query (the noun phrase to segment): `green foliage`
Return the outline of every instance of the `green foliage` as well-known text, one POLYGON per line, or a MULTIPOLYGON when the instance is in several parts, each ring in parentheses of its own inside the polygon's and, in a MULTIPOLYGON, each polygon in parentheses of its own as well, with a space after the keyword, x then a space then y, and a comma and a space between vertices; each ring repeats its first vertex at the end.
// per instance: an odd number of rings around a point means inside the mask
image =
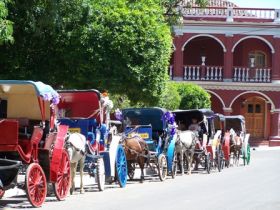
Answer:
POLYGON ((0 0, 0 45, 4 42, 12 42, 13 40, 12 33, 13 35, 13 28, 12 23, 11 21, 7 19, 8 13, 8 11, 6 5, 7 0, 0 0))
POLYGON ((157 104, 164 89, 164 84, 167 78, 166 74, 171 52, 171 45, 172 41, 170 28, 165 21, 163 7, 154 0, 140 0, 136 1, 126 0, 62 0, 58 1, 30 0, 26 1, 14 0, 14 3, 9 5, 9 20, 14 21, 14 37, 15 41, 13 45, 5 45, 0 48, 0 64, 3 69, 0 73, 1 79, 22 79, 41 80, 56 87, 75 88, 88 88, 107 89, 110 93, 127 95, 132 103, 142 102, 148 105, 157 104))
POLYGON ((166 86, 165 90, 162 95, 161 99, 159 103, 159 107, 163 107, 169 110, 174 110, 179 108, 181 101, 181 97, 177 89, 177 84, 173 82, 168 82, 166 86))
POLYGON ((181 100, 179 108, 182 109, 193 109, 206 108, 210 108, 211 103, 210 98, 210 96, 204 89, 197 85, 192 83, 178 83, 178 91, 181 97, 181 100))
POLYGON ((169 63, 171 46, 171 39, 170 28, 165 22, 162 9, 154 0, 140 0, 136 1, 114 0, 103 0, 102 4, 98 1, 92 3, 92 12, 94 19, 92 19, 89 29, 84 36, 89 45, 88 51, 92 56, 91 62, 92 62, 96 71, 91 76, 92 80, 98 79, 99 86, 108 88, 111 92, 120 93, 125 93, 132 102, 142 101, 147 104, 151 105, 155 104, 159 100, 159 96, 164 88, 164 83, 167 78, 167 67, 169 63))

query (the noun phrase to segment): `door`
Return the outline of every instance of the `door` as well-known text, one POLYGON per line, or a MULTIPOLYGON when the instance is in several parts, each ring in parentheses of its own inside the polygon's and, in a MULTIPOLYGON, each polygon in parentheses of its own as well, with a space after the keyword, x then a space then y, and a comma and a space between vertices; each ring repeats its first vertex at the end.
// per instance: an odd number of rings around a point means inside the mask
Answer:
POLYGON ((250 133, 252 138, 259 139, 264 137, 264 132, 265 112, 265 101, 260 98, 256 97, 254 97, 247 100, 246 99, 245 108, 246 108, 245 112, 246 128, 248 133, 250 133))

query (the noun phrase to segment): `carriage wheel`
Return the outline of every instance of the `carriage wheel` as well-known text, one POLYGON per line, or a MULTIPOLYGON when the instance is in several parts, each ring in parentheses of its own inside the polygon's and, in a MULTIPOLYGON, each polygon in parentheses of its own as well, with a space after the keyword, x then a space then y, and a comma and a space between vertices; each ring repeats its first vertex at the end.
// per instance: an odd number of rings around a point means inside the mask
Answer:
POLYGON ((57 180, 56 183, 53 184, 55 196, 59 201, 64 200, 68 193, 70 186, 70 177, 71 179, 70 170, 70 162, 68 152, 67 154, 66 150, 63 150, 62 153, 58 174, 57 180))
POLYGON ((221 151, 217 151, 216 156, 216 162, 218 171, 221 172, 222 166, 222 162, 221 158, 222 154, 221 156, 221 151))
POLYGON ((247 147, 244 152, 243 157, 243 161, 245 167, 246 163, 248 166, 250 162, 250 146, 248 143, 247 147))
POLYGON ((103 158, 99 158, 97 161, 96 168, 96 183, 97 181, 99 191, 103 191, 105 187, 105 169, 104 162, 103 158))
POLYGON ((211 155, 212 154, 208 153, 205 158, 205 164, 207 173, 210 174, 211 168, 211 155))
POLYGON ((3 195, 4 197, 5 191, 3 189, 0 189, 0 199, 2 199, 3 195))
POLYGON ((125 152, 122 146, 120 144, 117 149, 116 161, 115 165, 116 173, 116 177, 118 181, 120 187, 122 188, 126 186, 127 180, 127 162, 125 152))
POLYGON ((250 161, 250 157, 251 151, 250 153, 251 149, 250 151, 250 146, 248 143, 247 148, 247 165, 249 165, 250 161))
POLYGON ((158 158, 158 167, 159 177, 161 181, 164 181, 166 179, 167 175, 167 161, 165 155, 161 154, 160 154, 158 158))
POLYGON ((172 168, 171 175, 173 179, 176 177, 177 173, 177 164, 178 166, 177 155, 175 151, 174 151, 172 164, 172 168))
POLYGON ((26 191, 27 197, 29 201, 33 207, 40 207, 44 202, 46 197, 47 191, 47 184, 45 175, 40 165, 36 163, 33 163, 28 166, 26 173, 25 180, 26 191))
POLYGON ((221 150, 221 157, 220 155, 221 159, 221 169, 224 169, 225 165, 225 159, 223 150, 221 150))
POLYGON ((128 162, 128 176, 130 180, 133 180, 135 173, 135 167, 136 169, 135 163, 128 162))

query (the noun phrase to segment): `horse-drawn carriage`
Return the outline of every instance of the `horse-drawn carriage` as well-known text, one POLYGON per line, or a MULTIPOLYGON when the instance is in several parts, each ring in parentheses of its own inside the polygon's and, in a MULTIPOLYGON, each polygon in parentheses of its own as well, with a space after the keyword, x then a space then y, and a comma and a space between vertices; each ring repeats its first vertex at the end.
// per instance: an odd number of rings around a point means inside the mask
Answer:
POLYGON ((25 189, 28 199, 33 207, 37 207, 41 206, 45 200, 47 193, 47 183, 53 184, 55 194, 58 200, 62 200, 66 197, 69 190, 70 178, 70 163, 68 153, 64 147, 65 137, 69 127, 62 125, 55 127, 55 117, 56 119, 55 107, 59 100, 59 94, 49 86, 41 82, 8 80, 0 80, 0 152, 0 175, 1 185, 0 190, 3 197, 4 191, 16 185, 18 172, 25 173, 25 179, 24 183, 18 183, 17 186, 25 189))
MULTIPOLYGON (((222 125, 221 120, 223 120, 221 116, 216 114, 212 110, 206 109, 198 109, 196 110, 178 110, 174 111, 176 123, 178 124, 178 130, 182 131, 186 131, 190 130, 195 133, 197 140, 195 144, 194 153, 194 157, 193 159, 195 163, 195 169, 198 169, 199 163, 209 174, 212 168, 212 167, 216 167, 220 172, 222 168, 223 153, 221 145, 222 133, 222 125)), ((190 158, 187 167, 189 171, 192 164, 192 158, 190 158)), ((178 137, 181 138, 180 132, 178 137)), ((178 161, 183 165, 182 161, 178 161)), ((188 160, 187 157, 183 159, 188 160)))
MULTIPOLYGON (((78 133, 85 137, 86 142, 83 146, 87 148, 83 155, 85 155, 85 168, 91 176, 94 176, 100 191, 104 190, 105 181, 111 183, 116 179, 121 187, 125 187, 127 179, 127 170, 125 153, 120 141, 121 137, 116 135, 110 129, 110 111, 113 105, 111 101, 106 96, 102 96, 99 91, 92 89, 87 90, 64 90, 58 91, 61 96, 61 102, 58 106, 60 114, 59 119, 60 124, 67 125, 69 126, 69 130, 72 134, 71 136, 78 133)), ((80 139, 72 138, 70 143, 73 147, 80 139)), ((83 166, 80 166, 81 176, 83 171, 83 166)), ((84 151, 85 149, 78 148, 76 145, 76 149, 84 151)), ((82 188, 82 181, 81 179, 81 190, 82 188)))
POLYGON ((150 175, 158 175, 161 181, 165 180, 168 173, 174 178, 176 174, 177 168, 175 152, 175 141, 176 137, 173 114, 162 108, 129 108, 121 110, 126 138, 124 138, 124 146, 126 151, 128 163, 128 176, 132 179, 134 175, 136 162, 140 165, 141 171, 141 181, 145 180, 143 171, 145 163, 147 163, 147 168, 146 173, 150 175), (142 146, 137 150, 137 145, 142 146))
POLYGON ((225 161, 226 166, 229 166, 230 162, 230 158, 232 157, 232 161, 234 165, 238 165, 239 161, 239 157, 241 154, 243 161, 244 165, 249 164, 250 162, 250 147, 249 140, 250 134, 246 133, 245 120, 245 118, 241 115, 235 115, 231 116, 225 116, 225 133, 223 150, 224 150, 225 157, 226 163, 225 161))

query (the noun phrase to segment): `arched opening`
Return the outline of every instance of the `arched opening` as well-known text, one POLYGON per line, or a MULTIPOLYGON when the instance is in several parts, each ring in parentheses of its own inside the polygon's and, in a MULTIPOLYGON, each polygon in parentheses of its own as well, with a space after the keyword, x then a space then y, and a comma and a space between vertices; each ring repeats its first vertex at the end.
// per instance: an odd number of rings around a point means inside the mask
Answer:
POLYGON ((223 66, 224 58, 223 60, 224 55, 224 51, 225 49, 223 45, 215 39, 211 37, 207 36, 201 36, 193 38, 185 43, 183 50, 184 50, 184 54, 183 61, 185 66, 188 65, 201 65, 203 62, 203 57, 205 57, 205 65, 216 66, 223 66))
POLYGON ((211 96, 211 109, 216 113, 223 113, 223 109, 225 106, 223 99, 216 93, 210 90, 206 90, 211 96))
POLYGON ((270 103, 271 100, 260 94, 251 92, 243 93, 245 94, 241 94, 234 99, 231 104, 232 111, 232 115, 236 115, 240 114, 244 116, 246 121, 246 127, 247 133, 250 133, 251 144, 255 141, 263 140, 269 138, 270 124, 270 111, 274 105, 270 103))
POLYGON ((252 67, 252 68, 256 67, 271 68, 272 64, 272 57, 271 48, 263 41, 259 39, 255 38, 248 38, 250 39, 243 40, 240 42, 238 44, 234 49, 233 57, 234 55, 233 64, 234 66, 247 67, 252 67))

